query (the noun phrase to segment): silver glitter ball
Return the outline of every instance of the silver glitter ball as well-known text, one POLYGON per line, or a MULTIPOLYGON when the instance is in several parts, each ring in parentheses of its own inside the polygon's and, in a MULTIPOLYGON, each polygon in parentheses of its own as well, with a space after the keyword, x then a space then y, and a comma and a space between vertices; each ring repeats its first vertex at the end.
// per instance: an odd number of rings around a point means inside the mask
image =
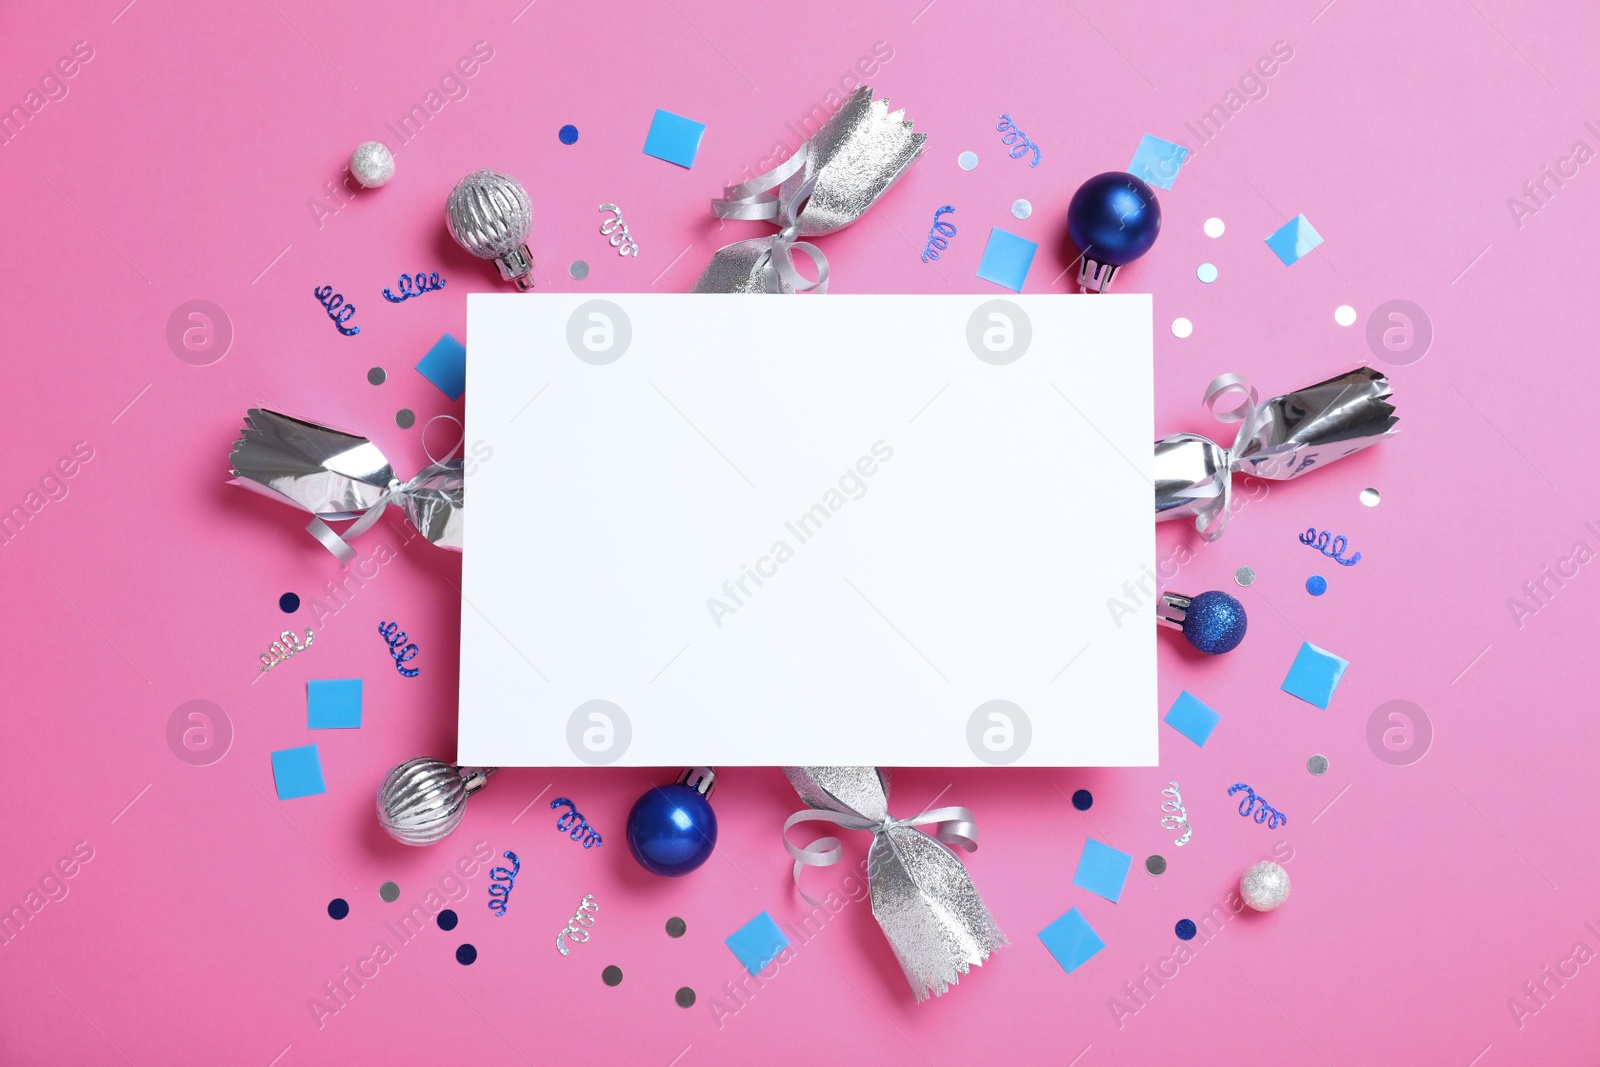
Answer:
POLYGON ((488 170, 480 170, 460 180, 448 197, 446 219, 449 233, 461 247, 478 258, 494 260, 503 278, 525 291, 534 287, 532 275, 534 264, 525 242, 530 234, 533 218, 531 202, 523 186, 514 178, 488 170))
POLYGON ((359 145, 350 155, 349 168, 352 174, 363 187, 376 188, 385 185, 394 177, 395 163, 393 155, 382 142, 370 141, 359 145))
POLYGON ((421 757, 404 762, 391 770, 378 790, 376 804, 379 822, 390 835, 402 843, 419 846, 435 843, 454 831, 462 819, 467 798, 483 786, 496 768, 459 768, 431 758, 421 757))
POLYGON ((1253 909, 1264 912, 1274 910, 1286 902, 1290 892, 1290 882, 1286 870, 1280 865, 1271 861, 1263 861, 1249 868, 1240 878, 1240 896, 1253 909))

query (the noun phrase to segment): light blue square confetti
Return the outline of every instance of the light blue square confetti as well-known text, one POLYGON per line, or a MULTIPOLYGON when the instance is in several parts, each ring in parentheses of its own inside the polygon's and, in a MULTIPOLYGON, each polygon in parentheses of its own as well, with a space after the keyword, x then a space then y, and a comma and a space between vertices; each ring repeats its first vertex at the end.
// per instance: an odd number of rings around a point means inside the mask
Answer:
POLYGON ((643 150, 645 154, 688 168, 694 164, 706 125, 661 109, 656 109, 643 150))
POLYGON ((284 800, 325 793, 326 789, 323 777, 318 746, 312 744, 304 746, 271 752, 271 759, 278 798, 284 800))
POLYGON ((1017 292, 1021 292, 1038 247, 1037 243, 999 228, 992 228, 976 276, 1017 292))
POLYGON ((724 941, 749 974, 756 975, 792 943, 767 912, 763 911, 724 941))
POLYGON ((1089 837, 1085 842, 1073 880, 1074 884, 1115 903, 1119 901, 1132 860, 1130 855, 1089 837))
POLYGON ((1326 710, 1338 685, 1349 665, 1348 661, 1304 641, 1281 687, 1284 692, 1326 710))
POLYGON ((312 680, 307 682, 307 729, 347 729, 360 728, 362 724, 363 681, 359 679, 341 679, 337 680, 312 680))
POLYGON ((1038 937, 1060 966, 1069 974, 1073 972, 1101 951, 1106 945, 1080 912, 1074 907, 1038 933, 1038 937))
POLYGON ((1292 265, 1320 245, 1324 241, 1302 213, 1265 238, 1265 242, 1285 265, 1292 265))
POLYGON ((1153 186, 1169 191, 1189 153, 1187 148, 1145 133, 1127 169, 1131 173, 1153 186))
POLYGON ((432 347, 415 368, 419 372, 453 401, 459 399, 465 389, 465 367, 466 349, 453 335, 446 333, 432 347))
POLYGON ((1221 717, 1217 712, 1185 690, 1180 695, 1170 708, 1163 720, 1198 746, 1204 747, 1221 717))

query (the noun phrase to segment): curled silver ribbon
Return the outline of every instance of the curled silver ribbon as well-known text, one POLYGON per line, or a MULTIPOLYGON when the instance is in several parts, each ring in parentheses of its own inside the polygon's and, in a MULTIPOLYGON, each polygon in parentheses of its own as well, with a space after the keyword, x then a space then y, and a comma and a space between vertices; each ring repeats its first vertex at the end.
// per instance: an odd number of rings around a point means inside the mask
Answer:
POLYGON ((812 243, 800 240, 798 218, 815 187, 815 179, 804 180, 786 196, 780 188, 786 180, 803 170, 809 157, 809 145, 807 141, 786 161, 770 171, 750 181, 726 187, 723 198, 710 201, 713 215, 722 219, 770 221, 780 229, 756 268, 764 279, 767 293, 827 293, 829 268, 825 255, 812 243), (793 266, 793 253, 805 252, 817 269, 817 281, 807 281, 793 266))
POLYGON ((1388 379, 1373 368, 1365 366, 1286 395, 1261 401, 1254 385, 1241 373, 1219 375, 1207 387, 1203 400, 1217 422, 1239 425, 1231 446, 1226 448, 1196 433, 1179 433, 1155 441, 1155 505, 1157 522, 1194 516, 1195 528, 1207 542, 1221 537, 1230 516, 1234 474, 1251 475, 1271 480, 1290 480, 1375 444, 1391 435, 1397 422, 1388 379))
MULTIPOLYGON (((787 838, 789 828, 812 821, 873 834, 867 862, 868 886, 873 911, 918 1001, 944 993, 963 976, 1009 942, 979 897, 966 871, 947 845, 970 852, 977 848, 978 830, 972 811, 956 805, 925 811, 904 820, 888 813, 888 771, 872 767, 787 767, 785 773, 809 808, 792 814, 785 822, 784 846, 795 861, 794 878, 798 889, 804 868, 833 866, 842 858, 842 842, 831 835, 800 846, 787 838), (920 826, 933 826, 932 834, 923 831, 920 826)), ((824 903, 800 890, 803 897, 814 906, 824 903)))

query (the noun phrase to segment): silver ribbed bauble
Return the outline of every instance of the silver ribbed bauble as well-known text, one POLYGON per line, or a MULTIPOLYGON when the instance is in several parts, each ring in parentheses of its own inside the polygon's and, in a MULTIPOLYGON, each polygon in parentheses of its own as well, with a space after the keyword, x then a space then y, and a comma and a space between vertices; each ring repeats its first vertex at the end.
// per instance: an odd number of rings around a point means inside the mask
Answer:
POLYGON ((496 768, 459 768, 426 756, 403 762, 391 770, 378 790, 376 805, 380 824, 396 840, 409 845, 430 845, 449 835, 461 823, 467 798, 483 786, 496 768))
POLYGON ((1271 911, 1282 905, 1289 897, 1290 883, 1286 870, 1280 865, 1271 861, 1262 861, 1248 869, 1240 878, 1240 894, 1246 904, 1258 911, 1271 911))
POLYGON ((481 170, 462 179, 451 192, 447 206, 447 226, 455 241, 474 256, 495 261, 503 277, 524 291, 534 288, 532 274, 534 263, 526 245, 533 219, 531 203, 522 185, 511 177, 488 170, 481 170))

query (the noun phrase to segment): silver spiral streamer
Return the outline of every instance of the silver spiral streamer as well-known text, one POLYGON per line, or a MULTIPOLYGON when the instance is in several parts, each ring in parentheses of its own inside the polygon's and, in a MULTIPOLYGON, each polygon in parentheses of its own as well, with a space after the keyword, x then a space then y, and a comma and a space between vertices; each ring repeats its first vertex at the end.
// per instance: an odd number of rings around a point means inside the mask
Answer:
POLYGON ((532 206, 524 187, 514 178, 488 170, 480 170, 460 180, 451 192, 447 204, 446 221, 450 234, 461 247, 476 257, 495 261, 503 278, 514 283, 522 292, 535 288, 532 274, 534 263, 526 244, 533 221, 532 206))
POLYGON ((405 844, 421 846, 435 843, 452 833, 462 820, 467 799, 485 784, 497 768, 460 768, 426 756, 403 762, 391 770, 377 792, 376 805, 379 822, 392 837, 405 844))

